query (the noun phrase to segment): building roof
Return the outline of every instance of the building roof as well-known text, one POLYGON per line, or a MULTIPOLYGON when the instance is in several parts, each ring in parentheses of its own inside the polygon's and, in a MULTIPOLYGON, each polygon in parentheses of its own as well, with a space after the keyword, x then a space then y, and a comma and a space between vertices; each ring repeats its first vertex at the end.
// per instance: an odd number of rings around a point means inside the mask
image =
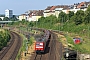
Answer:
POLYGON ((44 10, 50 10, 52 7, 53 6, 49 6, 44 10))
POLYGON ((90 2, 80 2, 82 3, 73 4, 76 5, 77 8, 86 8, 90 3, 90 2))
POLYGON ((19 16, 23 16, 21 15, 26 16, 26 14, 22 14, 19 16))
POLYGON ((58 5, 56 6, 49 6, 44 10, 56 10, 54 9, 58 8, 68 9, 70 7, 67 5, 58 5))
POLYGON ((66 5, 57 5, 56 8, 68 8, 70 6, 66 5))
POLYGON ((86 5, 89 5, 90 3, 90 2, 85 2, 86 5))
POLYGON ((86 2, 81 2, 78 6, 77 4, 77 8, 81 8, 81 5, 82 7, 85 3, 86 2))
POLYGON ((32 16, 43 16, 43 14, 44 10, 34 10, 30 12, 29 14, 30 18, 32 16))
POLYGON ((51 10, 55 10, 56 6, 53 6, 49 9, 51 10))

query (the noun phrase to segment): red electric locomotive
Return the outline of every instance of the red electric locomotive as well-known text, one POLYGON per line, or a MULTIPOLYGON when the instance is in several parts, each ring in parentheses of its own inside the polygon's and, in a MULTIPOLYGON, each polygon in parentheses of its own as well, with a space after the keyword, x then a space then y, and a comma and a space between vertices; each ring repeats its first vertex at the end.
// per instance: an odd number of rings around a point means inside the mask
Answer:
POLYGON ((44 54, 46 46, 46 45, 49 39, 50 33, 49 31, 44 31, 44 35, 40 38, 38 38, 36 39, 35 48, 36 53, 40 53, 43 52, 44 54))

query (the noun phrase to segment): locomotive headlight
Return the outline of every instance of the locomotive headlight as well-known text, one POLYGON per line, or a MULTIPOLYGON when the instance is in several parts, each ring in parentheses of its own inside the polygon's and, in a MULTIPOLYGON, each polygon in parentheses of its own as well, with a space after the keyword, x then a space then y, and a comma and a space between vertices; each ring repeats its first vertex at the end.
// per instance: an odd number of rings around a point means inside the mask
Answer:
POLYGON ((40 43, 40 45, 43 45, 43 43, 40 43))

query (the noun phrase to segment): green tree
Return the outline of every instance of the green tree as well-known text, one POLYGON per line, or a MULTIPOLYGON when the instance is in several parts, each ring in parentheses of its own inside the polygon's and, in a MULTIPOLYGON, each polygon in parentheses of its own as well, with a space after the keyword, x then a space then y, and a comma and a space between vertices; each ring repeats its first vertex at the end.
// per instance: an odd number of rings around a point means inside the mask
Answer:
POLYGON ((73 11, 69 11, 68 17, 69 21, 71 17, 74 16, 74 12, 73 11))
POLYGON ((49 23, 53 24, 57 22, 57 17, 53 15, 51 15, 45 18, 45 23, 49 23))
POLYGON ((90 4, 85 12, 86 14, 90 13, 90 4))
POLYGON ((14 14, 13 17, 10 18, 10 21, 14 21, 18 20, 14 14))
POLYGON ((85 24, 90 23, 90 4, 85 12, 85 19, 84 20, 85 24))
POLYGON ((38 25, 39 26, 43 28, 44 27, 46 27, 50 29, 54 24, 58 22, 57 17, 55 15, 51 15, 47 17, 43 17, 39 18, 37 23, 38 25))
POLYGON ((9 18, 8 17, 4 17, 3 21, 9 21, 9 18))
POLYGON ((29 27, 33 27, 34 26, 32 22, 31 21, 28 25, 29 27))
POLYGON ((42 16, 42 17, 38 19, 38 22, 44 22, 42 21, 46 18, 42 16))
POLYGON ((85 15, 84 11, 80 10, 76 12, 74 21, 76 25, 78 25, 82 23, 83 23, 84 17, 85 15))
POLYGON ((1 17, 0 20, 1 21, 2 21, 1 17))
MULTIPOLYGON (((42 28, 46 18, 42 16, 43 17, 39 18, 37 22, 38 26, 42 28)), ((34 25, 35 25, 35 24, 34 23, 34 25)))
POLYGON ((5 17, 5 15, 0 15, 0 17, 5 17))
POLYGON ((90 13, 86 15, 85 14, 84 22, 85 24, 90 23, 90 13))
POLYGON ((60 12, 58 19, 60 22, 66 22, 67 20, 67 14, 63 12, 60 12))
POLYGON ((0 51, 5 45, 6 47, 8 40, 9 42, 10 37, 9 32, 8 30, 3 30, 5 31, 0 31, 0 51))
POLYGON ((70 22, 74 22, 76 19, 76 15, 75 15, 71 17, 69 21, 70 22))
POLYGON ((26 19, 22 19, 21 23, 24 25, 26 21, 24 20, 26 19))

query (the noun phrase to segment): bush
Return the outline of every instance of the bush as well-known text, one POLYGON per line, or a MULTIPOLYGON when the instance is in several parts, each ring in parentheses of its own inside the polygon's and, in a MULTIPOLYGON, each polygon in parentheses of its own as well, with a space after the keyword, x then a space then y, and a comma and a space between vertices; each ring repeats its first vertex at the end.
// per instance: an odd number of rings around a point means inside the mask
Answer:
POLYGON ((0 33, 0 50, 5 46, 6 46, 8 41, 10 40, 10 36, 9 31, 1 29, 0 30, 1 30, 0 33))

